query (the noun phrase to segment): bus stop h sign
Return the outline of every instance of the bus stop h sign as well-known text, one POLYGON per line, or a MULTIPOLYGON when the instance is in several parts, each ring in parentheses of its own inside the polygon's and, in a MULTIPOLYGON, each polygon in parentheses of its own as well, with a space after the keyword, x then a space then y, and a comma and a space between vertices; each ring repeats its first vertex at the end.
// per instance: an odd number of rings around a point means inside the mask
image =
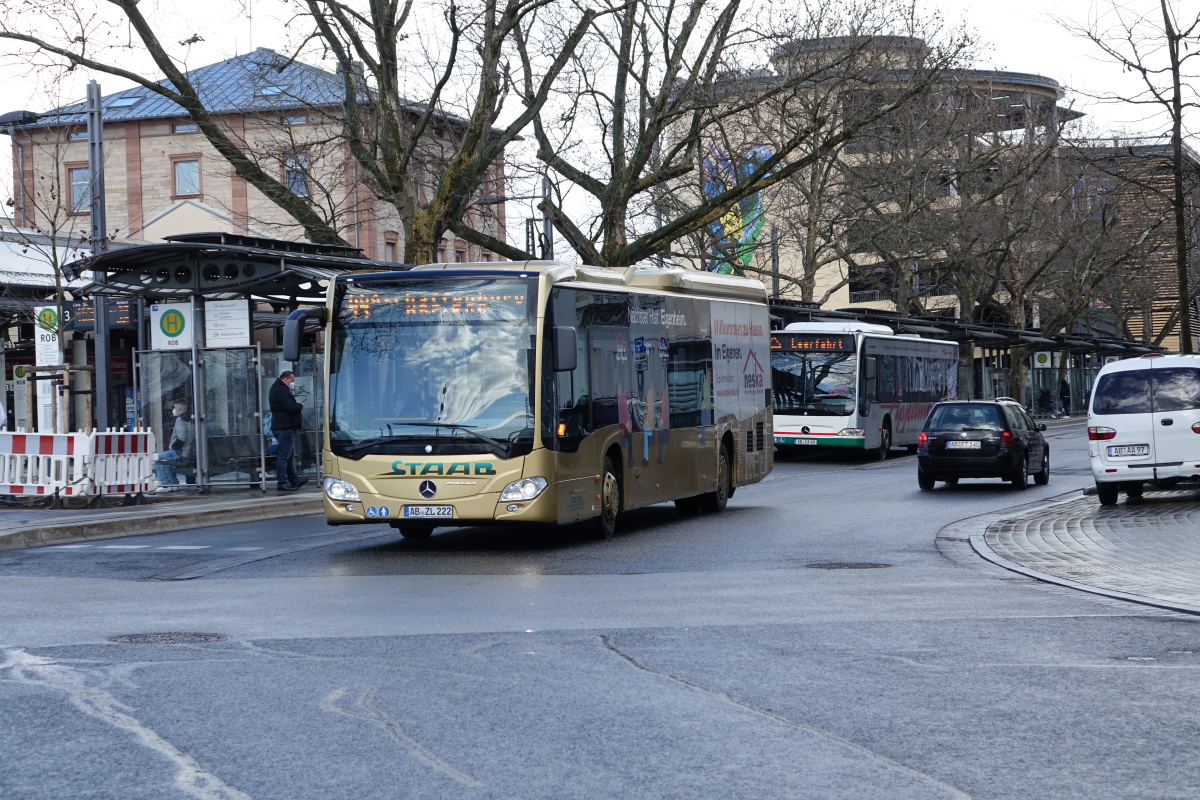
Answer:
POLYGON ((153 350, 191 349, 194 333, 194 328, 190 304, 156 304, 151 306, 151 338, 153 350))

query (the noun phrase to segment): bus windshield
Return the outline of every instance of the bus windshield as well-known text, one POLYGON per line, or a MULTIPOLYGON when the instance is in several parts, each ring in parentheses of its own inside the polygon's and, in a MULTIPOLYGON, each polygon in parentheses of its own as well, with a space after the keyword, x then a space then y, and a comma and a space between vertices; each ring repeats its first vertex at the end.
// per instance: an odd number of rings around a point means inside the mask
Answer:
POLYGON ((857 355, 847 352, 776 352, 772 354, 774 412, 778 414, 806 414, 848 416, 854 412, 856 397, 857 355))
POLYGON ((358 458, 369 453, 449 455, 488 452, 504 458, 527 453, 532 449, 534 428, 533 401, 536 283, 526 278, 490 276, 478 277, 406 277, 340 282, 336 291, 329 356, 329 421, 331 448, 336 455, 358 458))

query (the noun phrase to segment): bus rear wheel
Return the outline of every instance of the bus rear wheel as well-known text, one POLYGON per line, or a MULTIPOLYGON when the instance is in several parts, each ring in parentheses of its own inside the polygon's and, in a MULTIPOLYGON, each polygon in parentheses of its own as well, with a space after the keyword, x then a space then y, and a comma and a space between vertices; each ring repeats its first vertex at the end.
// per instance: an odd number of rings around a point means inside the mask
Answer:
POLYGON ((606 456, 601 474, 600 493, 600 514, 596 519, 594 523, 595 532, 599 538, 610 539, 615 535, 617 519, 621 505, 621 494, 619 477, 615 465, 611 456, 606 456))
POLYGON ((701 509, 707 512, 719 512, 725 508, 732 493, 732 473, 728 449, 723 442, 719 448, 718 461, 717 484, 716 490, 702 495, 698 498, 701 509))

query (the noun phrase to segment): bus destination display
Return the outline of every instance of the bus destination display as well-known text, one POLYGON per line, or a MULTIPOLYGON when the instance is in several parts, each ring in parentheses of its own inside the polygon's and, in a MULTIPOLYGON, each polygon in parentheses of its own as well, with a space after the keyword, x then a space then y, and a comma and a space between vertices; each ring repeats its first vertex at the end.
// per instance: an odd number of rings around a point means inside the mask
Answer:
POLYGON ((771 349, 775 351, 796 352, 812 351, 821 352, 855 352, 855 340, 853 335, 847 335, 774 333, 771 338, 771 349))
POLYGON ((509 283, 476 288, 446 288, 426 286, 351 289, 346 294, 344 307, 350 320, 361 323, 370 320, 373 315, 382 315, 392 321, 417 321, 426 319, 444 321, 524 321, 528 313, 527 286, 509 283))

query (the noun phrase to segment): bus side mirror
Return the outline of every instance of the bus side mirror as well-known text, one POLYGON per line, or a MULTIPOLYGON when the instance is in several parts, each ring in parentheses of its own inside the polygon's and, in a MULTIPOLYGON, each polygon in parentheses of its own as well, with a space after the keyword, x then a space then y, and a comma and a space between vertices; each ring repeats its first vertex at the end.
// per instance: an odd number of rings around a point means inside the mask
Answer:
POLYGON ((867 357, 865 361, 865 367, 864 372, 865 378, 869 381, 875 380, 877 368, 877 359, 874 357, 867 357))
POLYGON ((555 326, 553 330, 554 338, 554 371, 559 372, 574 371, 577 366, 577 337, 575 328, 568 326, 555 326))
POLYGON ((309 320, 314 320, 323 325, 326 317, 325 308, 305 308, 296 310, 290 313, 285 322, 284 327, 282 360, 293 363, 300 359, 301 339, 305 323, 309 320))

